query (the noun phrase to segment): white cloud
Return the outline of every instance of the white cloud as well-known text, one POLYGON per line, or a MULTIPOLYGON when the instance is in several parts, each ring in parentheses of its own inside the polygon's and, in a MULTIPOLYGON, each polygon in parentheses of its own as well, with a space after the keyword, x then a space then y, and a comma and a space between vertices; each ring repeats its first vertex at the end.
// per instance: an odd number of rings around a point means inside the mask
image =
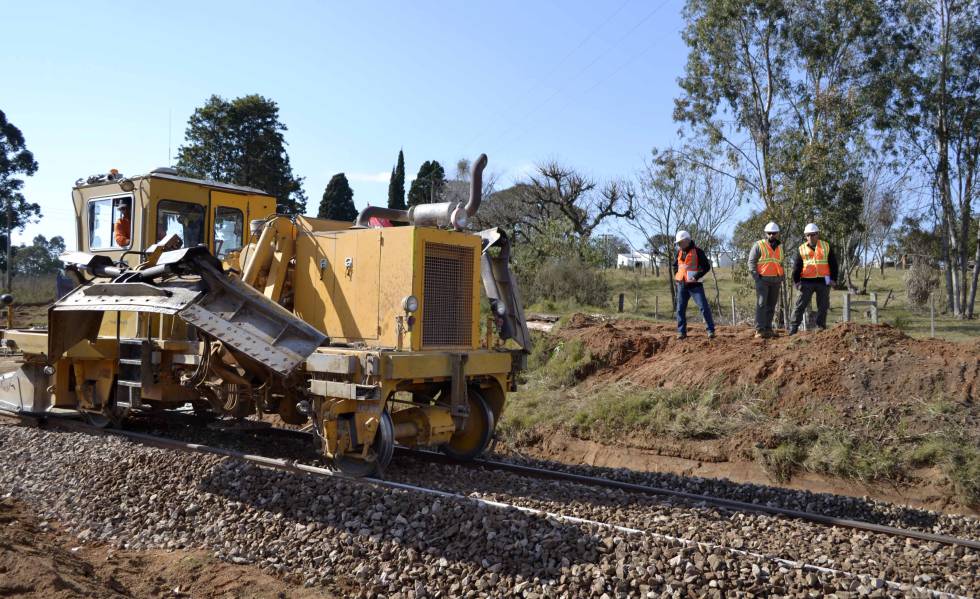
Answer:
POLYGON ((392 173, 386 171, 374 173, 351 173, 347 174, 347 179, 352 182, 388 182, 392 173))

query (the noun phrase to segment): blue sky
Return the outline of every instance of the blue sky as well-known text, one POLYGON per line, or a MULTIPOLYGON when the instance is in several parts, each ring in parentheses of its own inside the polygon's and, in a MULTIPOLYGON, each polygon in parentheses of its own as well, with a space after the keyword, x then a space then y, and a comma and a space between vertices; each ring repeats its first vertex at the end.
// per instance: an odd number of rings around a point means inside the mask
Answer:
POLYGON ((114 168, 133 176, 163 165, 182 142, 187 119, 211 94, 234 97, 257 92, 278 102, 294 172, 305 179, 309 213, 315 211, 324 187, 334 172, 345 172, 351 181, 357 206, 386 203, 388 175, 402 147, 409 181, 424 160, 439 159, 451 174, 457 159, 487 153, 503 184, 508 184, 542 161, 557 159, 600 179, 633 175, 653 147, 675 143, 678 131, 670 116, 687 53, 680 37, 682 0, 612 0, 608 3, 498 0, 493 2, 183 2, 151 3, 5 2, 4 50, 0 55, 0 107, 23 132, 41 167, 24 189, 30 200, 41 203, 44 218, 14 239, 23 242, 38 233, 75 240, 70 190, 75 179, 114 168))

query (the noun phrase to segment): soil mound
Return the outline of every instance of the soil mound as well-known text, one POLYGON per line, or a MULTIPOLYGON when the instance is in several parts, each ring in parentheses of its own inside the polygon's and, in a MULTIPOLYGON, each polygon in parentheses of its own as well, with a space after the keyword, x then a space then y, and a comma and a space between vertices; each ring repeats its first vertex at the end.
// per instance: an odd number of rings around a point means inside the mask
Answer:
POLYGON ((591 353, 591 363, 582 370, 583 382, 628 381, 641 386, 702 388, 743 386, 772 389, 780 409, 801 408, 816 401, 844 406, 858 401, 907 404, 912 397, 924 401, 943 395, 946 400, 972 405, 980 388, 980 340, 967 343, 912 338, 887 325, 844 324, 825 330, 766 340, 753 338, 754 330, 719 327, 717 339, 708 339, 703 332, 693 331, 686 340, 678 340, 673 326, 636 320, 603 320, 577 313, 556 334, 563 340, 579 340, 591 353))

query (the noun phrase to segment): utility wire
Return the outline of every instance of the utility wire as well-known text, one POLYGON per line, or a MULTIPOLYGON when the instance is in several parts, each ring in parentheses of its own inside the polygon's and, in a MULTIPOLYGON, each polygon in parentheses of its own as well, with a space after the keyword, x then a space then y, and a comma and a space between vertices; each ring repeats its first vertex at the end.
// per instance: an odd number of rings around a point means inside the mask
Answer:
MULTIPOLYGON (((558 62, 553 65, 547 75, 535 79, 534 83, 520 96, 518 100, 507 105, 505 109, 498 110, 487 122, 491 123, 496 121, 507 113, 516 108, 542 86, 542 83, 557 73, 558 69, 566 63, 568 59, 586 44, 599 31, 622 11, 632 0, 625 0, 612 13, 596 26, 576 45, 563 56, 558 62)), ((465 147, 470 147, 488 132, 491 128, 484 128, 467 143, 465 147)))
MULTIPOLYGON (((638 59, 647 54, 658 44, 661 38, 655 38, 653 42, 640 52, 632 56, 625 62, 588 88, 576 96, 570 96, 568 100, 555 110, 552 114, 559 114, 565 110, 572 102, 581 98, 587 95, 603 84, 614 77, 623 70, 638 59)), ((529 131, 534 130, 532 125, 521 130, 518 136, 511 141, 514 142, 518 141, 524 137, 529 131)))
MULTIPOLYGON (((613 43, 586 65, 566 81, 569 83, 576 80, 612 50, 617 47, 658 12, 662 8, 667 4, 669 0, 664 0, 636 23, 613 43)), ((515 129, 521 125, 531 116, 564 91, 566 86, 561 86, 541 102, 528 111, 519 119, 513 122, 511 126, 505 129, 492 140, 491 144, 495 144, 503 139, 515 129)), ((623 65, 614 72, 618 72, 627 65, 623 65)), ((639 56, 635 55, 627 64, 639 56)), ((660 40, 658 38, 654 40, 654 45, 660 40)), ((642 54, 651 49, 648 47, 642 54)))

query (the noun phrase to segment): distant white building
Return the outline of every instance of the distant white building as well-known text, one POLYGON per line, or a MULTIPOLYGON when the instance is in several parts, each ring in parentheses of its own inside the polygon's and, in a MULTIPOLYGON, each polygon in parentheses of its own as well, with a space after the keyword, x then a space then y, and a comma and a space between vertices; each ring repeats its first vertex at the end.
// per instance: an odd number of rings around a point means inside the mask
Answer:
POLYGON ((657 264, 657 259, 649 253, 635 252, 617 254, 617 268, 649 269, 657 264))

